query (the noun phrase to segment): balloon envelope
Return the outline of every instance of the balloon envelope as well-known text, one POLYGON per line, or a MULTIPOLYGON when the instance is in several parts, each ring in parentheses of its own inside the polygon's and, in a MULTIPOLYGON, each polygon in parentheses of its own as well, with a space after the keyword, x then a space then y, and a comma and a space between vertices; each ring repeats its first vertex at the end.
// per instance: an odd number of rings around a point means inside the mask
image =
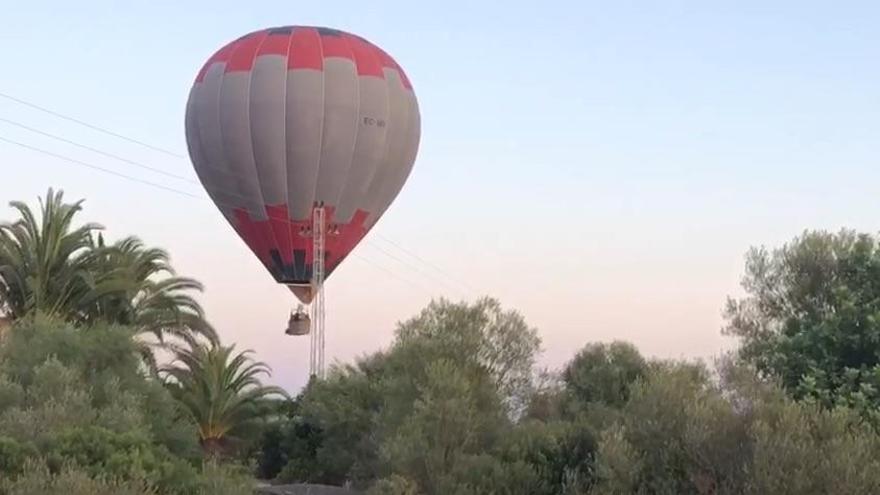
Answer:
POLYGON ((204 64, 191 89, 186 112, 186 134, 190 156, 202 185, 230 224, 279 283, 287 284, 303 302, 311 301, 312 260, 312 212, 317 204, 326 208, 325 272, 328 277, 374 225, 400 191, 414 164, 420 137, 420 117, 417 101, 409 80, 399 65, 385 51, 355 35, 327 28, 288 26, 253 32, 222 47, 204 64))

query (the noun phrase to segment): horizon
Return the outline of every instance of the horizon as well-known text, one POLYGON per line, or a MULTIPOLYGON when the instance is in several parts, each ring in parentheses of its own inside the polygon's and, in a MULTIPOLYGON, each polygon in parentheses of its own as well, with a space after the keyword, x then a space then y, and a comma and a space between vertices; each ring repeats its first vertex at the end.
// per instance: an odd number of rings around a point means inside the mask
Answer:
POLYGON ((545 8, 524 2, 497 9, 463 4, 412 6, 404 2, 338 7, 303 6, 291 13, 278 1, 263 9, 203 2, 113 8, 110 3, 16 7, 1 38, 11 47, 5 66, 17 76, 0 84, 0 155, 6 174, 0 185, 0 222, 14 218, 8 201, 36 202, 51 187, 64 190, 66 200, 86 199, 79 220, 104 224, 110 240, 132 235, 170 252, 176 270, 207 285, 199 298, 224 342, 252 350, 275 370, 270 381, 294 392, 308 380, 308 342, 282 334, 295 299, 271 278, 206 197, 186 156, 183 126, 184 104, 196 72, 216 48, 240 35, 276 24, 328 25, 363 36, 387 50, 403 66, 414 86, 423 118, 422 143, 411 177, 385 216, 327 282, 327 360, 345 362, 389 345, 397 322, 413 317, 433 298, 474 300, 484 294, 521 313, 543 340, 541 364, 557 369, 587 342, 629 341, 651 358, 711 359, 736 345, 721 334, 725 297, 737 295, 749 246, 778 247, 806 229, 880 231, 875 207, 878 164, 880 56, 880 5, 853 1, 845 8, 786 1, 770 7, 755 1, 724 7, 682 1, 674 5, 545 8), (181 156, 175 156, 90 129, 12 100, 10 96, 181 156), (23 129, 22 125, 122 157, 125 162, 23 129))

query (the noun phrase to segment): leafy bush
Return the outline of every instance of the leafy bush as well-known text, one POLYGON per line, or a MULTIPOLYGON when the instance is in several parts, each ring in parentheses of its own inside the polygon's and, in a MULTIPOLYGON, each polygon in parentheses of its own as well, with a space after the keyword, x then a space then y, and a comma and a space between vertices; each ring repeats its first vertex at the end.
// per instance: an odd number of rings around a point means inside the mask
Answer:
POLYGON ((244 469, 231 466, 224 466, 207 463, 195 479, 188 479, 184 482, 170 478, 164 487, 144 478, 136 477, 120 478, 108 473, 94 473, 72 464, 65 464, 56 471, 51 470, 43 463, 31 461, 25 465, 22 473, 17 476, 0 478, 0 495, 152 495, 175 494, 198 495, 251 495, 255 492, 253 482, 244 469))
POLYGON ((7 475, 18 474, 23 470, 29 458, 36 456, 37 452, 33 446, 27 443, 22 443, 7 437, 0 436, 0 473, 4 473, 7 475))
POLYGON ((0 478, 0 495, 32 495, 36 494, 47 495, 159 495, 147 483, 141 480, 131 480, 125 481, 109 478, 103 476, 95 477, 75 467, 66 466, 57 473, 51 473, 46 466, 38 463, 29 463, 22 474, 14 478, 0 478))
POLYGON ((200 452, 195 431, 166 389, 143 372, 130 331, 124 327, 97 326, 84 329, 42 318, 23 322, 11 329, 0 351, 0 398, 4 399, 0 408, 0 472, 5 480, 2 493, 149 493, 191 495, 206 493, 250 493, 249 479, 238 470, 221 466, 199 468, 200 452))
POLYGON ((763 375, 775 377, 792 397, 810 399, 827 408, 842 406, 854 408, 880 427, 880 354, 877 349, 880 333, 880 243, 876 236, 844 230, 838 233, 808 231, 777 249, 753 248, 748 252, 742 284, 747 297, 729 300, 726 309, 726 332, 741 339, 739 355, 742 360, 756 367, 763 375))
POLYGON ((722 388, 709 379, 704 368, 677 364, 659 367, 643 382, 636 386, 619 422, 602 433, 597 456, 598 483, 590 494, 736 494, 767 495, 772 494, 877 493, 880 489, 880 437, 851 410, 841 409, 829 411, 809 403, 797 403, 785 397, 781 390, 770 384, 745 380, 746 373, 739 369, 737 379, 726 383, 731 388, 722 388))
POLYGON ((401 324, 391 349, 361 359, 353 365, 335 367, 324 380, 311 383, 297 401, 297 409, 287 424, 268 435, 260 456, 262 473, 275 473, 282 460, 287 462, 276 478, 283 482, 304 481, 341 485, 349 481, 362 488, 395 474, 417 484, 420 491, 431 492, 458 467, 458 460, 493 449, 525 402, 531 387, 531 373, 539 342, 535 333, 515 311, 504 311, 496 301, 485 299, 472 304, 435 302, 416 317, 401 324))

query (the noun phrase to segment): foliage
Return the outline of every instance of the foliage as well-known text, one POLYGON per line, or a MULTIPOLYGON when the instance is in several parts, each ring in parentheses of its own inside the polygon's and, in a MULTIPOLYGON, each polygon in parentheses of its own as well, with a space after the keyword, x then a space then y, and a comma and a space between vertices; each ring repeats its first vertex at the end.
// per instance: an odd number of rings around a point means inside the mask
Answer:
POLYGON ((631 344, 587 344, 561 372, 558 379, 531 380, 524 415, 510 416, 506 400, 510 397, 470 346, 487 345, 481 338, 464 339, 456 327, 460 313, 441 312, 424 319, 429 328, 447 328, 446 332, 413 330, 386 350, 333 370, 325 381, 311 383, 298 399, 289 419, 267 433, 263 454, 283 481, 316 481, 340 485, 350 480, 374 493, 405 494, 578 494, 675 494, 876 493, 880 488, 880 437, 860 420, 854 408, 823 409, 814 401, 793 402, 773 381, 729 360, 714 373, 700 363, 646 361, 631 344))
POLYGON ((703 367, 678 364, 660 368, 647 380, 637 385, 620 421, 605 432, 599 449, 600 475, 604 480, 599 493, 645 493, 671 494, 704 493, 741 493, 742 476, 737 476, 749 451, 741 451, 748 446, 742 443, 747 427, 720 392, 708 381, 708 374, 703 367))
POLYGON ((427 493, 443 493, 444 482, 465 455, 474 452, 478 446, 478 437, 476 416, 479 414, 470 388, 461 371, 448 361, 437 361, 428 366, 426 383, 422 387, 412 413, 400 427, 394 436, 383 445, 383 454, 393 472, 405 473, 427 493))
POLYGON ((433 468, 446 473, 454 469, 456 458, 491 447, 509 421, 507 416, 530 390, 530 373, 539 342, 534 332, 517 313, 502 310, 497 301, 485 299, 474 304, 434 302, 418 316, 400 325, 396 339, 390 350, 362 359, 356 365, 336 368, 325 381, 312 384, 301 399, 301 420, 320 431, 321 440, 314 460, 320 471, 311 473, 307 479, 338 484, 350 479, 357 484, 367 484, 386 475, 393 466, 422 485, 421 490, 431 490, 442 476, 435 476, 433 468), (424 454, 433 463, 429 469, 420 468, 415 458, 424 454), (431 449, 425 453, 419 442, 431 442, 431 449), (436 436, 443 429, 445 439, 436 436))
MULTIPOLYGON (((0 407, 0 478, 4 479, 0 493, 152 493, 189 495, 216 492, 208 489, 214 481, 199 468, 200 458, 196 432, 167 390, 141 372, 137 355, 137 344, 130 339, 134 330, 126 327, 98 324, 83 332, 69 324, 41 316, 21 321, 13 327, 0 349, 0 397, 4 398, 0 407)), ((230 471, 221 485, 234 487, 243 484, 241 475, 230 471)))
POLYGON ((0 473, 17 473, 23 471, 29 458, 35 457, 38 453, 34 447, 27 443, 23 443, 8 437, 0 436, 0 473))
POLYGON ((318 449, 321 445, 322 437, 320 430, 299 418, 295 417, 288 420, 271 422, 263 431, 255 455, 257 463, 257 476, 262 479, 302 480, 311 481, 321 470, 317 462, 317 455, 318 449))
MULTIPOLYGON (((484 493, 492 483, 497 493, 554 493, 567 475, 563 471, 578 471, 590 454, 575 458, 570 457, 583 434, 575 428, 546 426, 552 447, 532 456, 510 438, 519 436, 512 420, 535 388, 532 373, 539 340, 517 313, 502 310, 497 301, 486 299, 473 304, 433 303, 418 316, 400 325, 392 348, 358 360, 355 364, 333 368, 325 380, 311 383, 296 402, 297 406, 289 421, 267 433, 260 460, 266 474, 271 475, 285 458, 288 464, 278 473, 279 481, 317 482, 340 485, 350 480, 357 486, 371 486, 375 493, 484 493)), ((545 428, 542 422, 533 422, 530 431, 545 428)))
POLYGON ((16 201, 9 203, 21 217, 17 222, 0 225, 0 309, 13 318, 21 318, 27 314, 39 311, 45 314, 67 318, 76 318, 76 311, 84 302, 93 288, 100 290, 100 286, 104 281, 90 277, 91 268, 95 260, 91 254, 92 234, 101 228, 98 224, 87 224, 74 229, 73 218, 81 209, 82 201, 71 204, 63 203, 63 193, 55 194, 50 188, 45 203, 41 202, 41 222, 26 204, 16 201))
POLYGON ((187 348, 176 348, 174 363, 162 368, 162 372, 169 380, 169 389, 188 412, 198 429, 199 439, 206 452, 213 456, 219 456, 245 425, 258 418, 261 411, 260 402, 273 395, 287 396, 285 392, 277 387, 261 385, 259 375, 269 374, 269 367, 261 362, 252 361, 249 356, 250 351, 235 353, 234 346, 206 345, 193 343, 187 348))
POLYGON ((624 406, 628 401, 631 387, 636 381, 644 377, 647 372, 648 364, 635 347, 629 343, 615 342, 608 344, 587 344, 562 371, 562 378, 566 388, 562 398, 562 412, 570 418, 589 414, 595 422, 602 423, 615 416, 613 412, 624 406))
MULTIPOLYGON (((190 341, 200 335, 214 341, 217 335, 205 321, 201 307, 189 293, 202 289, 197 281, 175 275, 166 252, 156 248, 147 248, 137 238, 129 237, 109 246, 105 246, 98 224, 91 223, 74 227, 75 216, 82 210, 82 201, 71 204, 65 203, 61 192, 56 193, 50 189, 41 207, 39 218, 26 204, 19 202, 10 203, 20 218, 12 223, 0 224, 0 313, 15 320, 39 314, 83 325, 92 325, 101 322, 131 326, 137 335, 154 334, 161 343, 168 335, 190 341)), ((144 345, 140 351, 150 364, 154 362, 148 346, 144 345)))
POLYGON ((368 491, 368 495, 420 495, 416 483, 400 475, 392 475, 376 482, 368 491))
MULTIPOLYGON (((528 493, 552 495, 575 489, 582 490, 593 482, 593 466, 597 444, 595 426, 583 420, 546 422, 530 420, 518 424, 505 436, 497 450, 496 456, 513 466, 518 466, 517 472, 523 473, 529 471, 534 474, 535 480, 528 493)), ((524 486, 521 482, 515 486, 524 486)))
POLYGON ((835 234, 824 232, 807 232, 777 250, 753 249, 748 254, 743 283, 747 296, 739 300, 729 299, 727 309, 727 332, 740 338, 742 343, 741 358, 765 374, 779 378, 783 386, 796 398, 811 398, 827 408, 837 405, 856 407, 880 425, 880 351, 880 247, 873 236, 848 231, 835 234))
POLYGON ((254 482, 248 470, 243 466, 238 466, 230 464, 222 464, 210 461, 205 463, 199 476, 200 480, 198 488, 197 495, 252 495, 254 492, 254 482))
POLYGON ((461 303, 455 304, 444 300, 433 301, 416 317, 401 324, 397 331, 397 347, 417 348, 421 346, 431 347, 434 353, 458 363, 465 359, 489 376, 509 411, 515 413, 523 407, 531 390, 535 357, 540 347, 540 340, 535 329, 528 326, 522 316, 516 311, 504 311, 498 301, 490 298, 482 298, 473 304, 461 303))
POLYGON ((880 438, 850 410, 825 411, 811 404, 793 402, 773 386, 748 377, 747 370, 736 370, 737 377, 723 389, 709 379, 705 368, 674 364, 656 368, 647 380, 637 385, 620 421, 603 432, 597 455, 598 482, 590 494, 751 494, 876 493, 880 485, 877 456, 880 452, 880 438))
POLYGON ((46 466, 39 463, 29 463, 21 475, 13 479, 4 477, 0 479, 0 494, 7 495, 30 495, 34 494, 49 495, 159 495, 144 480, 121 480, 104 476, 94 477, 73 466, 65 466, 59 473, 51 473, 46 466))
POLYGON ((173 484, 164 488, 155 486, 145 479, 136 476, 132 478, 121 478, 103 473, 95 475, 74 464, 66 464, 54 472, 43 463, 30 461, 25 466, 21 474, 14 477, 0 477, 0 495, 155 495, 172 494, 201 495, 250 495, 254 492, 252 480, 239 468, 207 463, 193 480, 184 482, 178 480, 173 484))
POLYGON ((191 294, 202 287, 195 281, 175 276, 166 253, 130 237, 106 246, 97 225, 72 226, 82 204, 68 204, 50 190, 39 218, 22 203, 12 203, 21 219, 0 227, 0 313, 16 322, 0 344, 0 495, 40 493, 162 495, 240 494, 254 490, 247 467, 221 463, 221 454, 253 455, 258 476, 283 481, 352 485, 374 494, 410 495, 763 494, 880 493, 880 280, 880 245, 869 235, 808 232, 778 250, 753 249, 748 256, 743 299, 728 301, 726 332, 741 338, 742 348, 714 372, 699 363, 648 361, 630 343, 588 344, 558 373, 536 373, 537 334, 517 312, 505 310, 492 298, 469 303, 433 302, 418 315, 400 324, 390 348, 331 369, 326 379, 312 381, 292 403, 280 389, 260 384, 268 366, 218 343, 191 294), (162 369, 165 384, 144 373, 142 360, 153 363, 144 335, 175 351, 176 361, 162 369))

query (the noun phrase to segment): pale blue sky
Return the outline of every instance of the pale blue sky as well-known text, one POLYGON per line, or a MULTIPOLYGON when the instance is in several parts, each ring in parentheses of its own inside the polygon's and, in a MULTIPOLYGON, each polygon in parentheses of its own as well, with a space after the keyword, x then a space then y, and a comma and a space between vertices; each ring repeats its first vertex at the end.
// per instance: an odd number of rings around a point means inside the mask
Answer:
MULTIPOLYGON (((0 37, 4 50, 0 91, 184 154, 182 123, 185 99, 196 70, 218 46, 246 32, 273 25, 318 24, 353 31, 386 48, 408 72, 419 98, 423 119, 423 142, 411 180, 377 230, 328 283, 328 356, 345 359, 388 343, 395 321, 413 314, 433 295, 464 296, 455 283, 438 284, 429 269, 385 241, 390 238, 474 289, 469 294, 490 294, 521 310, 544 337, 546 365, 559 365, 587 340, 628 339, 657 356, 712 356, 731 344, 719 334, 724 296, 737 293, 743 254, 750 244, 778 244, 808 227, 880 230, 880 29, 880 3, 787 1, 499 2, 110 2, 3 2, 0 37)), ((271 280, 209 204, 79 167, 0 142, 0 201, 37 198, 51 184, 87 201, 86 217, 103 222, 116 236, 133 232, 170 250, 180 271, 201 278, 209 285, 204 301, 225 339, 254 349, 277 369, 275 381, 293 388, 305 380, 307 343, 281 337, 290 296, 271 280)), ((0 116, 194 179, 188 160, 174 158, 84 129, 0 98, 0 116)), ((1 136, 199 195, 200 188, 52 141, 0 122, 1 136)))

